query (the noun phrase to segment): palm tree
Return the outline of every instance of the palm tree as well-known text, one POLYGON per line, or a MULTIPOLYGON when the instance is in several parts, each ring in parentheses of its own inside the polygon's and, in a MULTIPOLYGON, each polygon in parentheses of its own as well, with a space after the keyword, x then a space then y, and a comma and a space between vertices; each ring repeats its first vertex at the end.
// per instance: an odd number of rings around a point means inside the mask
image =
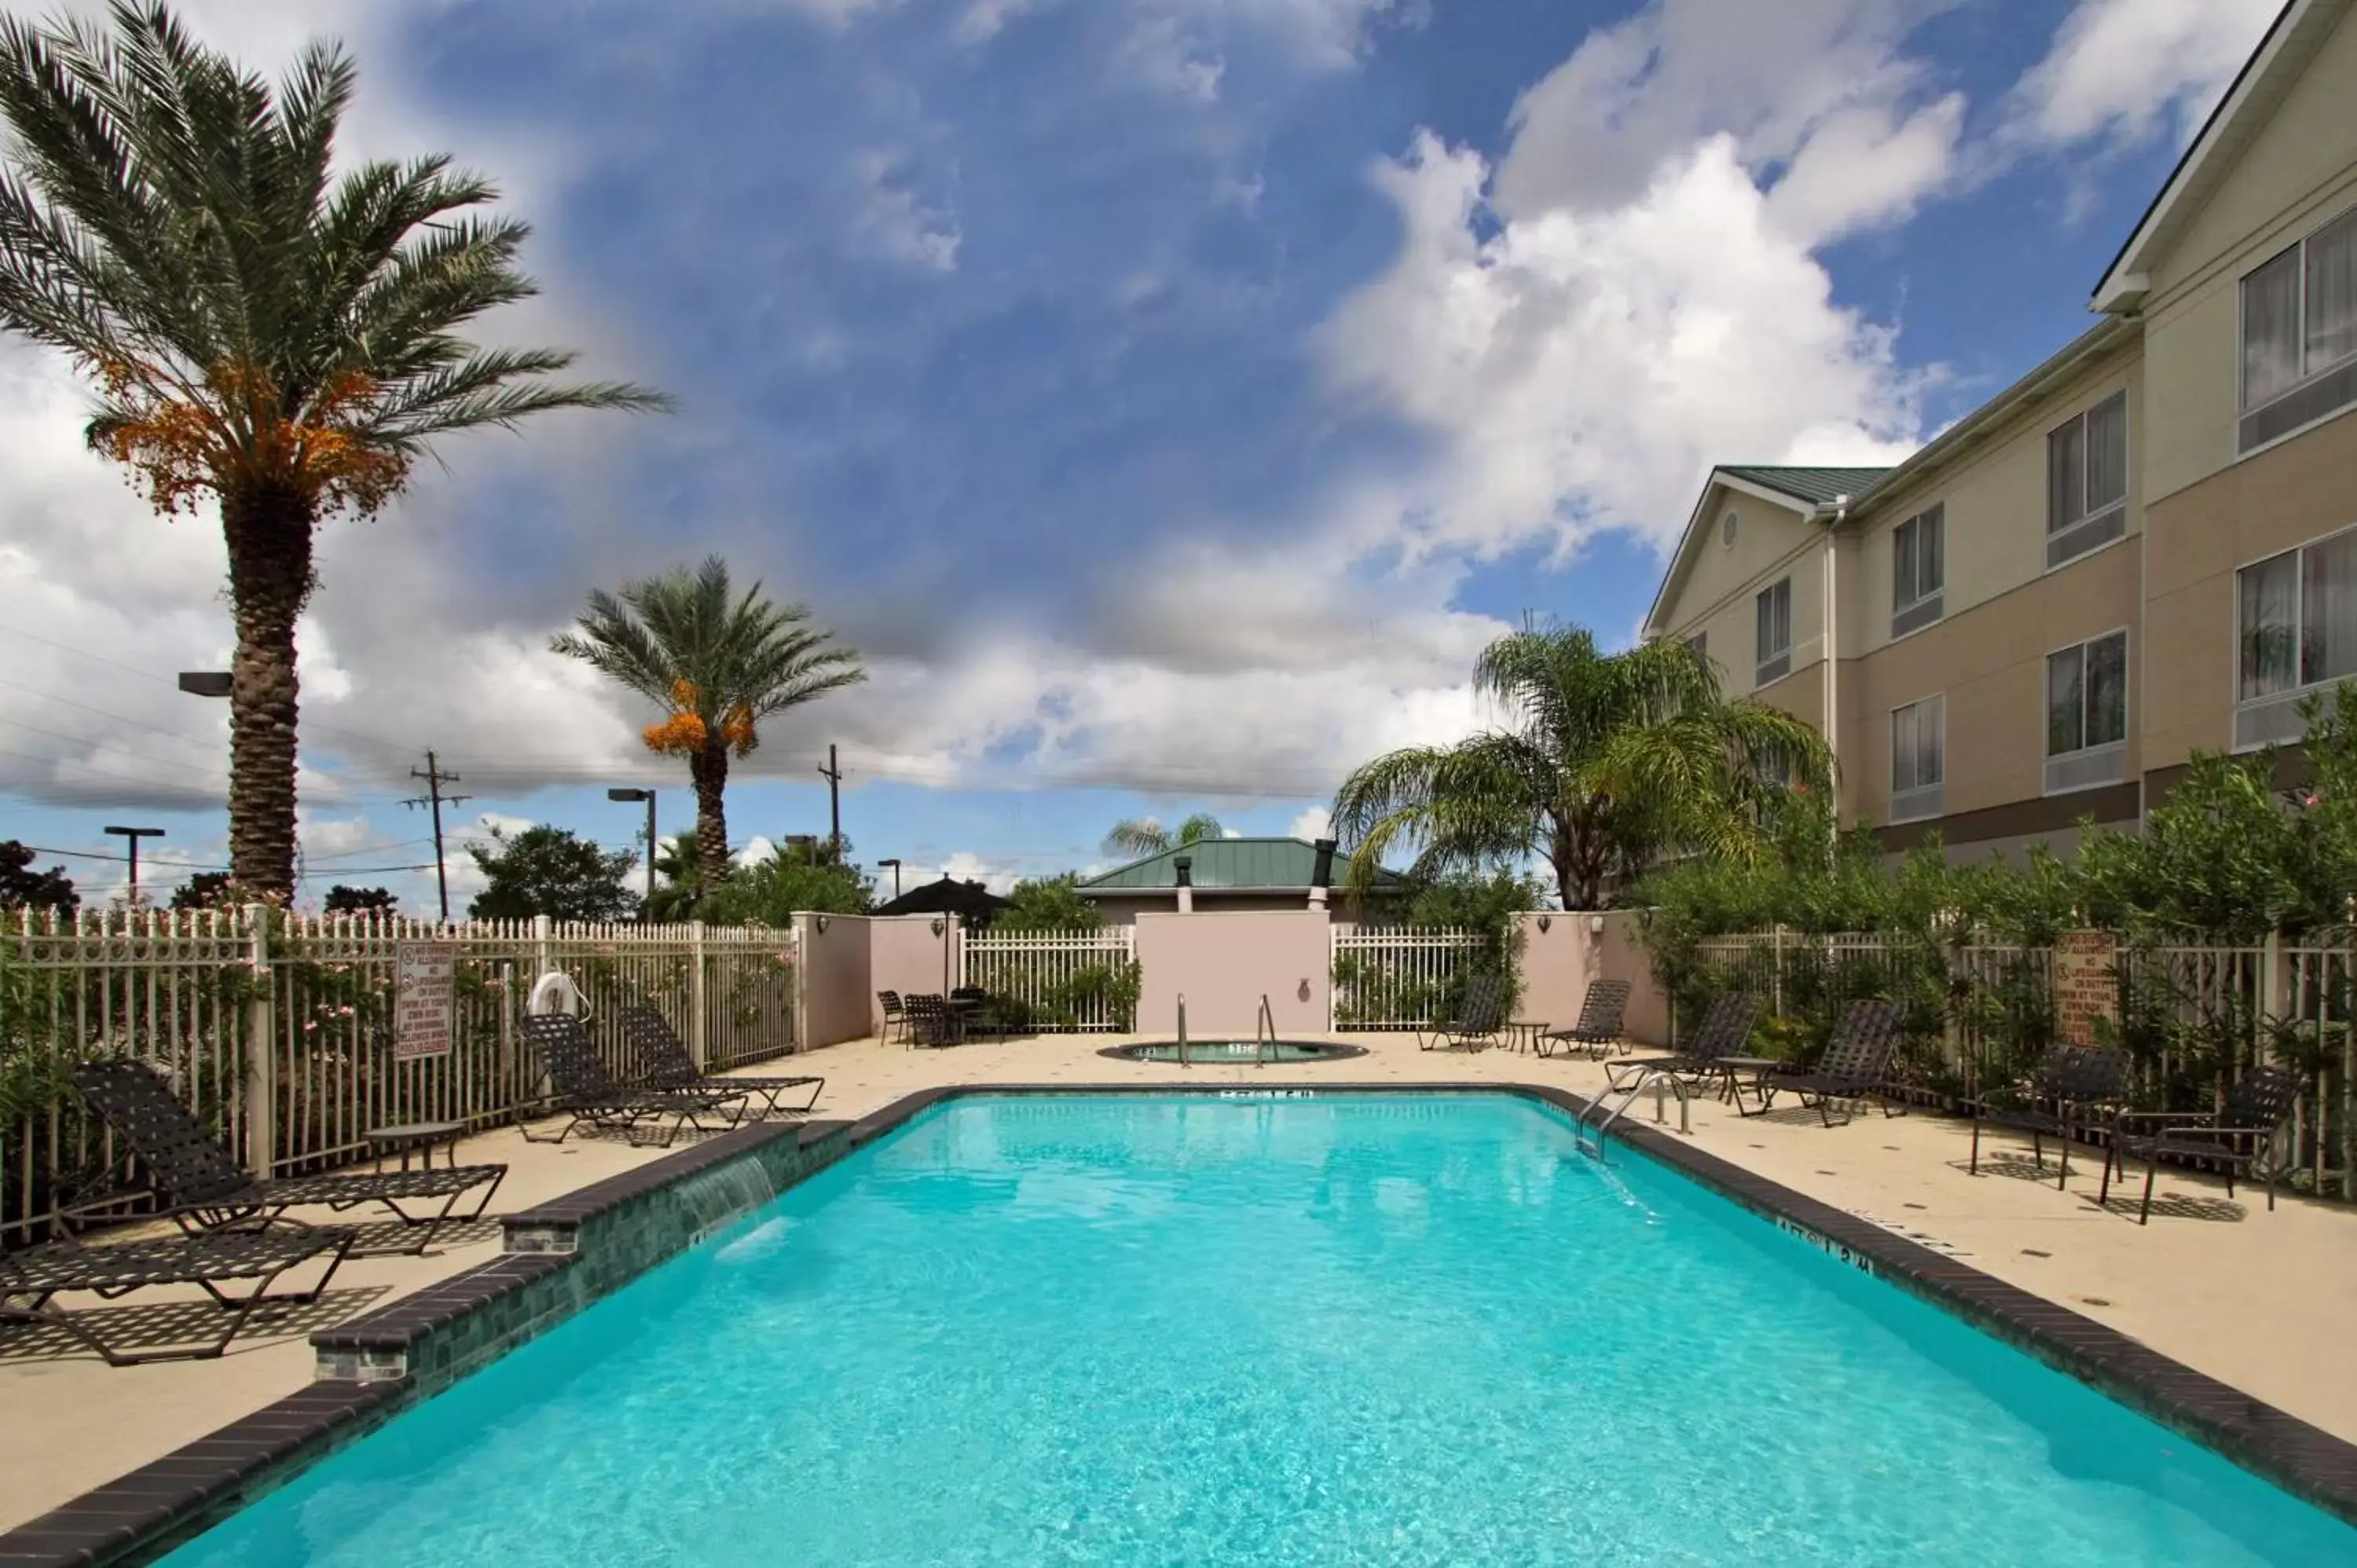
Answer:
POLYGON ((866 679, 856 650, 830 645, 830 634, 806 625, 810 612, 802 605, 777 605, 762 597, 759 582, 737 596, 726 561, 714 555, 693 572, 682 566, 651 580, 625 585, 617 596, 593 590, 576 632, 552 640, 553 650, 582 660, 665 710, 667 717, 645 729, 642 739, 651 751, 687 757, 696 801, 701 890, 716 890, 731 869, 724 799, 731 753, 741 757, 757 747, 759 721, 866 679))
POLYGON ((1106 835, 1103 845, 1107 853, 1143 857, 1207 839, 1218 839, 1225 834, 1222 822, 1209 813, 1197 813, 1187 818, 1175 831, 1167 830, 1153 817, 1120 821, 1106 835))
POLYGON ((313 591, 315 530, 339 510, 369 516, 399 496, 435 437, 561 408, 648 409, 665 406, 661 395, 624 383, 551 383, 576 358, 562 349, 479 349, 454 334, 479 315, 537 292, 514 263, 526 225, 473 212, 497 197, 486 179, 452 171, 447 156, 362 164, 331 178, 335 137, 356 85, 354 63, 333 43, 313 43, 277 89, 193 40, 164 5, 115 0, 110 25, 0 19, 0 112, 13 134, 9 169, 0 178, 0 325, 65 353, 100 389, 86 436, 95 451, 129 467, 156 510, 167 515, 215 499, 226 539, 237 644, 232 664, 230 823, 233 879, 248 895, 291 895, 294 884, 297 732, 296 618, 313 591))
POLYGON ((1369 886, 1384 854, 1401 843, 1422 846, 1414 872, 1426 875, 1486 868, 1534 854, 1551 865, 1564 908, 1597 908, 1607 874, 1632 875, 1670 854, 1703 853, 1749 861, 1765 848, 1759 811, 1767 790, 1782 785, 1827 788, 1833 765, 1824 740, 1807 723, 1752 700, 1726 700, 1708 660, 1681 641, 1663 639, 1606 656, 1585 629, 1566 628, 1512 633, 1491 644, 1475 666, 1474 689, 1511 714, 1510 725, 1449 746, 1408 748, 1379 757, 1351 773, 1333 807, 1338 835, 1354 847, 1347 880, 1356 890, 1369 886))

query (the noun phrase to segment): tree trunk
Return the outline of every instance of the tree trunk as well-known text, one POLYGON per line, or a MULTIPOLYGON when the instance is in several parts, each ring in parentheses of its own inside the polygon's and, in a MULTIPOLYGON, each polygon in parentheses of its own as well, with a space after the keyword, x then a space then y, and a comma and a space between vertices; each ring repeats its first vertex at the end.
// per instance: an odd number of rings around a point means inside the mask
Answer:
POLYGON ((690 754, 691 776, 696 799, 696 839, 702 891, 707 893, 718 887, 730 870, 729 842, 725 811, 725 789, 729 765, 726 744, 714 744, 690 754))
POLYGON ((300 491, 275 486, 225 494, 221 504, 237 634, 231 673, 231 760, 229 807, 231 877, 242 895, 292 897, 295 889, 298 695, 296 621, 313 586, 313 501, 300 491))

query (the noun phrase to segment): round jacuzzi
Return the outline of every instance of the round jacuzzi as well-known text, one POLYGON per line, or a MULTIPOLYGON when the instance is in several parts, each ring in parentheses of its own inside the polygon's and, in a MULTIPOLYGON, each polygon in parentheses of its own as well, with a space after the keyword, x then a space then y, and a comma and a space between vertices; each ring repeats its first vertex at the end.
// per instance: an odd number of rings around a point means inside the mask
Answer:
MULTIPOLYGON (((1184 1058, 1186 1065, 1275 1065, 1342 1059, 1366 1054, 1364 1047, 1331 1042, 1293 1040, 1269 1041, 1213 1039, 1187 1041, 1184 1058)), ((1180 1044, 1175 1040, 1145 1042, 1104 1048, 1097 1054, 1111 1058, 1143 1062, 1180 1063, 1180 1044)))

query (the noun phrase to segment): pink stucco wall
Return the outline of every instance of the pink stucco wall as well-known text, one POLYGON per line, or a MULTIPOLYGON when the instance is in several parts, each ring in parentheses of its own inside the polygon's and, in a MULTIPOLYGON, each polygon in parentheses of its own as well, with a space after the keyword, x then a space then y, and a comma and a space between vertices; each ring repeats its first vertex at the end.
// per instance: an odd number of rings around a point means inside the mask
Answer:
POLYGON ((803 964, 801 980, 802 1046, 806 1050, 870 1035, 870 1021, 875 1004, 870 985, 870 919, 860 916, 800 914, 794 917, 803 964), (821 918, 827 922, 825 930, 818 929, 821 918))
POLYGON ((1627 1036, 1635 1043, 1663 1046, 1669 1042, 1669 1008, 1652 976, 1648 954, 1636 939, 1638 917, 1631 911, 1599 915, 1552 912, 1518 916, 1524 940, 1521 966, 1523 984, 1517 1013, 1520 1017, 1546 1021, 1551 1028, 1566 1027, 1578 1017, 1588 983, 1598 979, 1623 979, 1632 986, 1624 1022, 1627 1036))
POLYGON ((1303 909, 1190 914, 1143 913, 1136 919, 1136 954, 1142 974, 1137 1031, 1163 1036, 1175 1032, 1178 997, 1186 995, 1189 1035, 1198 1037, 1253 1037, 1260 999, 1266 994, 1281 1036, 1324 1034, 1330 1020, 1330 952, 1329 919, 1325 911, 1303 909))
POLYGON ((959 983, 953 947, 957 935, 954 920, 947 917, 915 915, 869 919, 868 1034, 880 1033, 883 1021, 874 993, 888 989, 902 994, 946 993, 959 983), (936 919, 942 925, 939 935, 933 929, 936 919))

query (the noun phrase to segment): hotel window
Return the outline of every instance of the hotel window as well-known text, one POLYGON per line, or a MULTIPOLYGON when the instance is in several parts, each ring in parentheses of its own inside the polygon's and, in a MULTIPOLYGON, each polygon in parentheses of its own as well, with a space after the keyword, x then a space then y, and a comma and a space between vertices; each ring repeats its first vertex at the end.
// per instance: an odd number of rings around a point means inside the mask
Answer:
POLYGON ((1900 523, 1893 533, 1892 638, 1897 638, 1938 621, 1943 616, 1944 557, 1944 507, 1939 504, 1900 523))
POLYGON ((1896 823, 1939 816, 1943 810, 1944 751, 1944 696, 1934 695, 1892 711, 1891 820, 1896 823))
POLYGON ((2045 791, 2053 794, 2120 782, 2126 778, 2127 669, 2127 633, 2122 629, 2048 655, 2045 791))
POLYGON ((2122 391, 2049 434, 2049 503, 2047 565, 2050 569, 2125 535, 2127 463, 2126 398, 2122 391))
POLYGON ((2237 709, 2234 738, 2237 748, 2299 739, 2304 728, 2297 711, 2299 697, 2309 689, 2357 676, 2357 528, 2244 567, 2237 575, 2237 709))
POLYGON ((2357 402, 2357 210, 2336 218, 2243 278, 2241 287, 2242 339, 2240 450, 2245 452, 2357 402))
POLYGON ((1696 632, 1684 639, 1685 646, 1699 659, 1708 661, 1707 632, 1696 632))
POLYGON ((1792 582, 1788 576, 1762 591, 1756 596, 1757 653, 1755 685, 1764 686, 1787 675, 1791 668, 1792 628, 1792 582))

